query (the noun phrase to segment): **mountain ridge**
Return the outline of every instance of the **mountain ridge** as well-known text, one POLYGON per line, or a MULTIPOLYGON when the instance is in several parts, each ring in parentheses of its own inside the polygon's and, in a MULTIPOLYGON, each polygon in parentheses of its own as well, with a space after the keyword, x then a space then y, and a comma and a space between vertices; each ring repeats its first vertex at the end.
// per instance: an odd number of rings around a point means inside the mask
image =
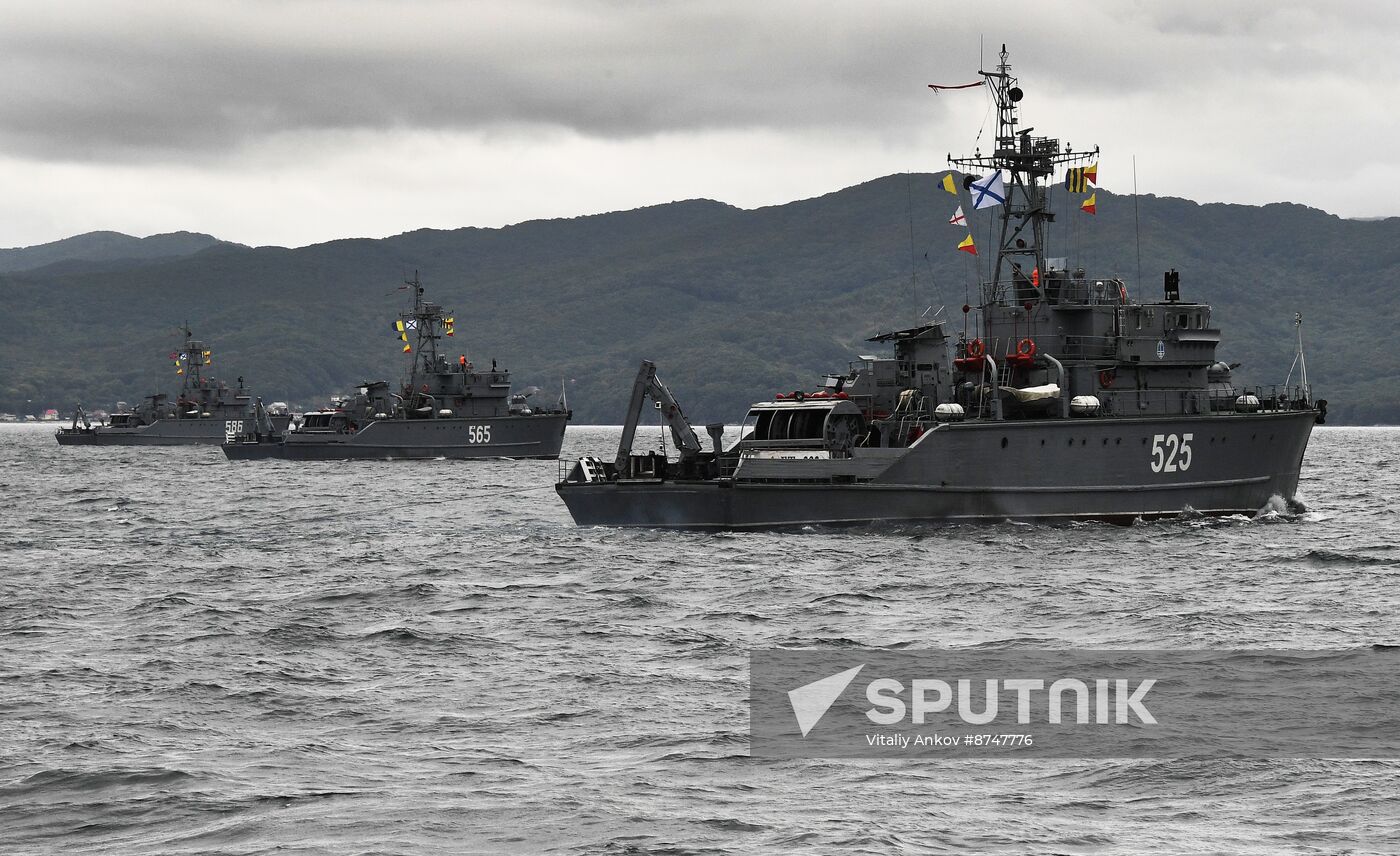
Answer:
POLYGON ((47 243, 17 248, 0 248, 0 273, 13 273, 37 270, 55 264, 79 262, 98 263, 110 262, 121 263, 189 255, 225 242, 206 234, 184 231, 157 234, 138 238, 118 232, 105 230, 85 233, 47 243))
MULTIPOLYGON (((984 256, 973 259, 953 249, 967 233, 946 223, 956 203, 930 174, 896 174, 795 202, 748 210, 702 198, 577 217, 532 220, 504 227, 422 228, 379 239, 347 238, 294 248, 215 243, 197 252, 132 264, 1 273, 0 409, 19 409, 37 398, 66 412, 78 399, 94 407, 174 385, 163 367, 176 324, 188 319, 215 351, 219 373, 245 377, 260 396, 312 405, 365 379, 399 379, 405 366, 387 326, 402 305, 398 284, 418 270, 431 299, 456 313, 458 346, 478 363, 496 357, 520 385, 557 390, 564 381, 580 422, 619 422, 638 359, 652 358, 695 422, 739 419, 750 401, 817 383, 818 376, 878 347, 853 344, 880 331, 908 325, 939 305, 956 331, 984 256), (63 318, 69 352, 82 355, 80 369, 45 358, 43 330, 63 318)), ((1400 260, 1400 220, 1354 221, 1292 202, 1254 206, 1139 195, 1140 233, 1134 229, 1133 198, 1099 190, 1099 215, 1090 217, 1058 188, 1052 200, 1060 230, 1046 255, 1083 259, 1091 272, 1128 278, 1134 297, 1159 298, 1161 270, 1181 269, 1183 297, 1211 302, 1224 332, 1221 358, 1246 362, 1240 374, 1251 383, 1281 383, 1293 356, 1292 313, 1304 312, 1310 379, 1338 422, 1400 421, 1400 362, 1385 345, 1400 302, 1381 287, 1400 260), (1136 282, 1139 239, 1143 282, 1136 282)), ((971 232, 987 254, 991 211, 974 212, 971 232)))

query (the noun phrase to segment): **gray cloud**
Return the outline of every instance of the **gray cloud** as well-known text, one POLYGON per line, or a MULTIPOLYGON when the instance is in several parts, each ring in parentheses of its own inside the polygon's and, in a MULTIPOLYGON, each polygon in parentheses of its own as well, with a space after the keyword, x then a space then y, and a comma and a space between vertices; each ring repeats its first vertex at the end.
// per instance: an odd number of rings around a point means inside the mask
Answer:
POLYGON ((181 150, 218 151, 267 134, 303 130, 412 127, 463 130, 506 124, 554 125, 608 138, 676 131, 752 127, 794 128, 880 122, 914 107, 926 94, 910 71, 931 66, 908 20, 881 22, 878 3, 851 7, 804 4, 543 2, 516 4, 454 3, 234 3, 191 7, 187 4, 116 5, 139 14, 129 19, 95 10, 93 20, 59 27, 49 17, 7 29, 0 38, 6 72, 0 80, 0 123, 10 152, 98 159, 136 157, 181 150))
MULTIPOLYGON (((269 175, 313 203, 332 187, 361 201, 317 215, 340 228, 382 232, 421 224, 384 219, 365 187, 373 176, 393 175, 399 187, 432 188, 469 151, 476 160, 458 175, 457 192, 472 194, 471 222, 653 202, 696 193, 754 205, 834 190, 835 175, 852 182, 895 169, 937 169, 945 152, 968 148, 986 104, 978 93, 934 95, 923 84, 974 80, 979 58, 990 67, 1003 40, 1027 91, 1025 119, 1079 146, 1101 143, 1119 159, 1108 183, 1119 190, 1129 154, 1140 155, 1145 190, 1249 202, 1288 198, 1342 210, 1360 197, 1334 189, 1339 175, 1400 174, 1400 155, 1380 143, 1396 137, 1389 88, 1400 73, 1400 7, 1381 2, 1303 3, 1013 0, 975 5, 921 0, 777 0, 452 2, 448 0, 73 0, 45 4, 0 0, 0 168, 18 176, 35 163, 61 170, 76 201, 89 180, 151 189, 142 216, 183 228, 177 216, 206 207, 256 210, 259 199, 234 198, 237 184, 257 185, 269 175), (557 172, 550 188, 508 187, 491 170, 525 182, 544 157, 562 163, 581 157, 649 160, 647 180, 557 172), (407 164, 390 140, 424 140, 434 134, 466 147, 407 164), (570 201, 543 210, 538 199, 565 194, 559 180, 571 182, 570 201), (491 202, 524 193, 537 199, 532 208, 491 202), (511 147, 537 159, 528 165, 512 159, 511 147), (1323 173, 1306 165, 1341 160, 1323 173)), ((55 200, 49 219, 65 219, 55 200)), ((1367 199, 1394 198, 1380 188, 1367 199)))
POLYGON ((181 152, 218 153, 270 134, 310 130, 420 128, 464 131, 511 124, 559 126, 606 138, 728 128, 816 129, 928 121, 944 108, 920 86, 927 79, 973 71, 980 30, 989 31, 987 64, 1001 41, 1011 42, 1021 68, 1035 67, 1045 92, 1185 94, 1208 100, 1212 83, 1229 76, 1302 81, 1321 74, 1395 70, 1389 47, 1396 16, 1381 4, 1290 6, 1261 2, 1198 4, 1026 4, 996 20, 969 21, 962 5, 909 2, 619 2, 552 0, 525 2, 231 2, 192 4, 161 1, 55 4, 14 17, 1 34, 0 141, 11 154, 101 160, 160 158, 181 152), (1347 30, 1326 41, 1316 36, 1338 28, 1347 30))

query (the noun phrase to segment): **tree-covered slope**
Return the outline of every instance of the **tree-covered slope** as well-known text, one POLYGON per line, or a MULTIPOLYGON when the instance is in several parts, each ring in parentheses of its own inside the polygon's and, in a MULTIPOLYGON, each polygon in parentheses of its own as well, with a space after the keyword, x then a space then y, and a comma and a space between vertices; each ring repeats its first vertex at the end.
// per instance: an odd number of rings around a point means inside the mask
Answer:
MULTIPOLYGON (((818 374, 876 349, 861 339, 940 308, 959 327, 962 306, 985 261, 954 251, 963 233, 945 222, 956 203, 927 175, 894 175, 814 199, 749 211, 704 200, 566 220, 535 221, 501 229, 420 230, 381 240, 345 240, 296 249, 216 245, 192 255, 102 270, 49 269, 0 275, 0 409, 107 405, 175 384, 166 354, 177 345, 176 326, 186 319, 215 350, 215 368, 230 380, 241 374, 266 398, 312 404, 365 378, 399 378, 404 364, 388 325, 407 297, 395 287, 418 269, 432 299, 456 313, 455 347, 479 363, 496 357, 522 384, 542 385, 552 399, 562 380, 581 422, 619 422, 638 360, 653 359, 694 420, 737 419, 753 399, 815 383, 818 374)), ((1293 311, 1305 314, 1310 377, 1340 422, 1400 420, 1400 359, 1391 350, 1389 333, 1398 302, 1387 287, 1400 250, 1400 220, 1350 221, 1297 205, 1200 205, 1180 199, 1141 197, 1136 230, 1133 199, 1098 191, 1099 215, 1084 215, 1060 196, 1051 253, 1083 262, 1093 275, 1121 275, 1136 287, 1140 252, 1144 297, 1158 298, 1163 269, 1180 269, 1184 297, 1212 302, 1225 335, 1221 356, 1245 363, 1239 374, 1250 383, 1282 382, 1293 355, 1293 311)), ((983 211, 973 225, 979 245, 990 250, 990 220, 983 211)))

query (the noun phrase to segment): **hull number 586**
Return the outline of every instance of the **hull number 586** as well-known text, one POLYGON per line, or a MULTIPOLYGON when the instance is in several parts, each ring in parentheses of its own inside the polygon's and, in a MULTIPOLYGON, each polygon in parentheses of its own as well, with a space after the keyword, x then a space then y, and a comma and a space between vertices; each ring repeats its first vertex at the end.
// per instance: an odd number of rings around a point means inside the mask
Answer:
POLYGON ((1179 435, 1173 434, 1158 434, 1153 436, 1151 470, 1155 473, 1185 471, 1189 469, 1192 459, 1190 443, 1193 438, 1192 432, 1179 435))

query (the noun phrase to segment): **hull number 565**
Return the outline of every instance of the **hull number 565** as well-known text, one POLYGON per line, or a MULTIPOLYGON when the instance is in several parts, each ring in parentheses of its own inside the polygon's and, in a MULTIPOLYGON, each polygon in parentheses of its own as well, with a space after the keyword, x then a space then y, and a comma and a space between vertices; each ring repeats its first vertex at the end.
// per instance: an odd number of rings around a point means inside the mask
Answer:
POLYGON ((469 443, 474 444, 480 444, 489 443, 491 439, 491 434, 490 425, 470 425, 467 430, 467 438, 469 443))
POLYGON ((1151 470, 1155 473, 1185 471, 1189 469, 1192 461, 1192 454, 1190 443, 1193 438, 1193 433, 1158 435, 1153 436, 1151 470))

